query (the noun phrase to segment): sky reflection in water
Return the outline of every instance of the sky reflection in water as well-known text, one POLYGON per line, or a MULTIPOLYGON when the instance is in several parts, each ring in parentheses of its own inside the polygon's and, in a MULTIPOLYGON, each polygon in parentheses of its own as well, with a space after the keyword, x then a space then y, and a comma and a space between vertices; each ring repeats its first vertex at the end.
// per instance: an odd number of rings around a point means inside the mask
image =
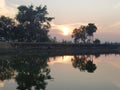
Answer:
MULTIPOLYGON (((15 74, 15 75, 5 78, 4 76, 4 79, 0 81, 0 90, 16 90, 17 87, 17 90, 28 90, 26 89, 20 89, 20 85, 24 83, 26 86, 31 87, 32 90, 36 90, 34 89, 37 85, 39 86, 40 84, 36 84, 36 81, 42 83, 38 90, 42 90, 43 87, 46 90, 120 90, 120 77, 119 79, 120 73, 120 59, 119 61, 120 56, 118 55, 110 55, 104 56, 106 55, 101 55, 101 56, 96 58, 95 56, 84 56, 79 55, 75 56, 62 56, 50 57, 48 60, 48 57, 32 57, 34 58, 26 57, 28 58, 21 57, 23 58, 16 57, 12 58, 12 62, 11 59, 9 65, 3 65, 6 68, 10 67, 11 68, 6 70, 13 70, 15 74), (15 66, 16 63, 13 63, 17 60, 19 60, 17 64, 20 67, 15 66), (91 69, 87 70, 86 65, 91 69), (25 79, 26 76, 31 78, 25 79), (43 76, 40 75, 42 75, 46 78, 40 78, 43 76), (92 68, 90 67, 89 66, 90 65, 92 65, 92 68), (20 79, 22 75, 23 79, 20 79), (82 60, 86 58, 88 59, 84 60, 82 60), (49 62, 44 62, 46 60, 49 62), (28 82, 32 82, 33 83, 28 83, 28 82), (23 62, 25 63, 27 64, 23 64, 23 62), (91 62, 88 61, 91 60, 91 62), (22 68, 23 66, 24 68, 24 69, 22 68), (35 63, 32 62, 34 61, 35 63)), ((4 62, 5 63, 3 60, 2 63, 4 62)), ((3 68, 2 66, 0 67, 3 68)))

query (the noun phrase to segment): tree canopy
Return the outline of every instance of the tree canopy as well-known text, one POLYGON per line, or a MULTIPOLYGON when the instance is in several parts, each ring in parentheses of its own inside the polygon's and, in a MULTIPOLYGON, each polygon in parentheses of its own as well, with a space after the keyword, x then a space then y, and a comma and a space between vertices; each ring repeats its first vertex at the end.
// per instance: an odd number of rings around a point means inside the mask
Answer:
MULTIPOLYGON (((46 42, 50 41, 50 39, 48 33, 51 26, 50 23, 54 18, 55 17, 50 17, 48 16, 49 14, 47 10, 47 6, 38 6, 34 7, 33 5, 28 6, 22 5, 18 7, 18 13, 16 15, 15 19, 9 18, 10 17, 1 16, 0 19, 0 40, 10 41, 23 42, 46 42)), ((97 28, 94 23, 88 23, 88 25, 86 26, 83 25, 78 28, 76 28, 73 30, 72 37, 73 38, 75 43, 80 43, 78 42, 85 43, 93 43, 93 38, 95 31, 96 33, 97 28)))
POLYGON ((4 40, 11 40, 12 38, 12 30, 14 29, 15 25, 15 24, 14 20, 8 17, 2 16, 0 18, 0 39, 3 39, 4 37, 4 40))
POLYGON ((93 23, 88 23, 88 25, 86 26, 83 25, 78 28, 75 28, 72 33, 72 38, 74 38, 74 42, 77 43, 82 42, 83 43, 87 43, 85 42, 89 43, 93 43, 93 33, 96 32, 97 28, 93 23))
POLYGON ((3 16, 0 17, 0 37, 2 37, 9 41, 12 40, 12 41, 25 42, 44 42, 49 41, 49 38, 48 33, 51 26, 50 23, 54 18, 52 17, 48 17, 47 7, 45 6, 41 7, 43 6, 34 7, 33 5, 27 6, 26 6, 23 5, 18 7, 18 14, 16 16, 16 20, 14 20, 10 18, 3 16), (14 23, 17 22, 16 24, 14 23))
POLYGON ((47 7, 46 6, 42 7, 43 6, 36 7, 34 10, 34 8, 32 5, 28 7, 26 6, 22 6, 18 7, 19 12, 18 13, 16 16, 16 18, 19 23, 19 25, 20 25, 24 28, 25 32, 25 38, 24 36, 25 41, 28 41, 33 42, 31 41, 38 42, 44 42, 49 40, 48 33, 50 27, 50 23, 53 19, 53 17, 47 17, 48 13, 47 11, 47 7))

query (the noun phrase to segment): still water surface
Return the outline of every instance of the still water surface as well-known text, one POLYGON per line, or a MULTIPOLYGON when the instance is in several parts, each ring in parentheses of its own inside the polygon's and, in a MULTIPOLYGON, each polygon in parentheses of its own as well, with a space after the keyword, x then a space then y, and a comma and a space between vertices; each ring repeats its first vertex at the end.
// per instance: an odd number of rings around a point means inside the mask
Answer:
POLYGON ((49 57, 48 55, 38 56, 17 56, 19 55, 11 56, 1 56, 0 59, 0 90, 120 90, 120 57, 119 55, 115 55, 111 54, 113 55, 101 55, 97 57, 93 56, 94 55, 86 56, 88 55, 61 56, 49 57))

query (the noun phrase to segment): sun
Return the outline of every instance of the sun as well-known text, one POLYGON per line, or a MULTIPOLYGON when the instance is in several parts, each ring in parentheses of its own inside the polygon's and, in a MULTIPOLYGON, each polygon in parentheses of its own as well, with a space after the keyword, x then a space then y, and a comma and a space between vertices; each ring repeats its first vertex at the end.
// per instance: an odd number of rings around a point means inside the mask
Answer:
POLYGON ((63 34, 63 35, 67 36, 69 33, 70 29, 68 27, 64 27, 62 28, 63 34))

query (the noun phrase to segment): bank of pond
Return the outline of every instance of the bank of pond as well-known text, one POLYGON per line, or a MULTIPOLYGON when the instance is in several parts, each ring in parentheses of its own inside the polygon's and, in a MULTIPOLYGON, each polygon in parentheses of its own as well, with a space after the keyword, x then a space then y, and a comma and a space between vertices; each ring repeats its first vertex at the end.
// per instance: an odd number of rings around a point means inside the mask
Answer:
POLYGON ((10 54, 15 53, 37 53, 41 52, 39 53, 47 52, 54 55, 55 54, 61 55, 63 54, 67 55, 78 54, 103 54, 101 53, 107 54, 116 53, 116 54, 118 53, 119 55, 120 51, 120 44, 64 44, 56 43, 58 44, 48 43, 2 43, 0 46, 1 46, 0 49, 0 54, 8 53, 12 53, 10 54))

